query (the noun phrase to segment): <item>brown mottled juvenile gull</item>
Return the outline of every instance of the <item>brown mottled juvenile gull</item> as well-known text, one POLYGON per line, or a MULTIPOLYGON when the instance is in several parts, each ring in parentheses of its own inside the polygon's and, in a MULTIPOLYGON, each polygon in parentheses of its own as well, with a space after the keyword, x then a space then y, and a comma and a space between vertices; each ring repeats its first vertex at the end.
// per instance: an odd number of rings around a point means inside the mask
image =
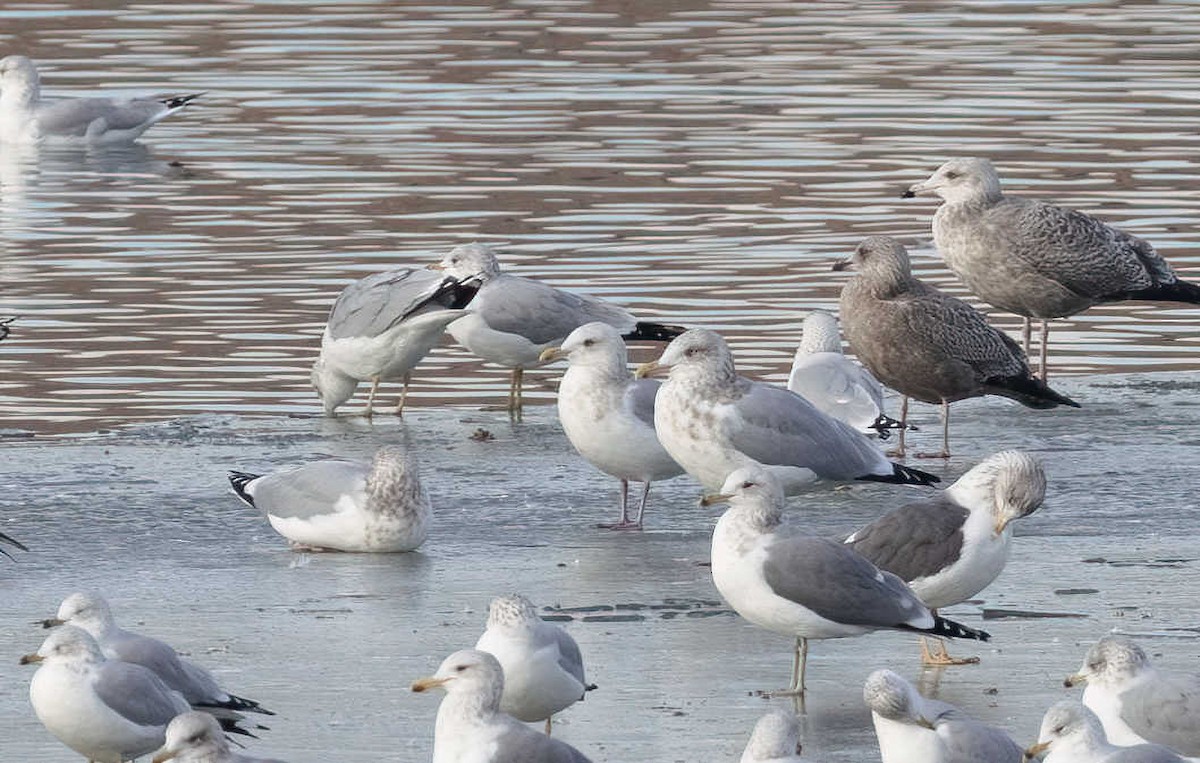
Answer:
MULTIPOLYGON (((877 566, 904 579, 932 612, 971 599, 993 582, 1003 570, 1010 553, 1013 520, 1028 516, 1042 505, 1047 484, 1043 468, 1037 460, 1022 451, 1005 451, 990 455, 934 498, 905 504, 850 535, 845 542, 877 566)), ((921 638, 923 663, 930 665, 952 665, 978 662, 978 657, 960 661, 950 657, 941 641, 934 641, 937 650, 931 654, 927 639, 921 638)))
POLYGON ((617 523, 605 526, 614 529, 641 529, 651 482, 679 476, 684 471, 664 449, 655 431, 654 406, 660 382, 650 379, 635 379, 629 370, 626 345, 616 329, 602 322, 592 322, 573 330, 561 347, 544 350, 539 357, 545 362, 567 357, 570 365, 559 385, 557 403, 560 423, 573 447, 592 465, 620 480, 620 517, 617 523), (630 519, 628 509, 628 484, 630 480, 644 483, 635 519, 630 519))
POLYGON ((447 692, 437 712, 432 763, 590 763, 589 759, 570 745, 534 730, 501 711, 499 707, 504 688, 504 673, 498 661, 488 653, 472 649, 455 652, 444 660, 434 675, 414 682, 411 688, 415 693, 440 688, 447 692))
POLYGON ((981 158, 963 158, 947 161, 926 180, 909 188, 904 197, 933 194, 945 200, 933 217, 934 242, 950 269, 983 301, 1024 318, 1025 353, 1030 351, 1031 318, 1041 319, 1040 372, 1044 381, 1047 373, 1047 344, 1050 319, 1070 316, 1102 303, 1131 300, 1163 301, 1200 304, 1200 286, 1179 280, 1167 262, 1147 242, 1078 211, 1002 193, 999 179, 989 160, 981 158))
POLYGON ((1037 742, 1025 751, 1026 758, 1031 759, 1043 755, 1043 763, 1186 763, 1185 759, 1166 747, 1155 744, 1138 744, 1131 746, 1117 746, 1108 740, 1102 725, 1093 712, 1078 701, 1064 700, 1054 705, 1045 713, 1037 742))
POLYGON ((800 757, 801 747, 799 742, 800 728, 799 721, 795 713, 783 710, 776 710, 761 717, 756 724, 739 763, 804 763, 804 758, 800 757))
MULTIPOLYGON (((877 236, 862 241, 850 259, 835 264, 835 271, 854 267, 858 274, 844 285, 840 299, 840 315, 847 339, 862 363, 883 383, 907 396, 924 402, 941 405, 943 428, 942 452, 918 456, 949 458, 949 403, 988 394, 1009 397, 1028 407, 1042 409, 1065 405, 1080 407, 1077 403, 1052 390, 1030 373, 1024 353, 1013 340, 987 323, 985 317, 968 304, 913 278, 906 249, 894 239, 877 236)), ((907 398, 902 407, 901 423, 906 423, 907 398)), ((899 450, 904 451, 904 430, 901 426, 899 450)))
POLYGON ((252 757, 234 752, 215 718, 207 712, 193 711, 177 715, 166 728, 164 746, 153 759, 152 763, 165 763, 170 760, 179 763, 285 763, 281 760, 252 757))
POLYGON ((466 314, 463 309, 475 294, 477 287, 425 269, 396 269, 375 274, 351 283, 341 293, 332 307, 322 337, 320 354, 311 371, 311 382, 322 402, 326 415, 333 416, 336 408, 352 396, 361 381, 372 382, 365 415, 371 418, 376 392, 381 381, 403 379, 404 385, 396 413, 402 413, 412 371, 439 341, 449 324, 466 314))
POLYGON ((791 685, 772 695, 803 696, 808 640, 851 637, 882 629, 905 630, 943 636, 989 640, 989 635, 932 614, 913 591, 895 575, 881 570, 846 545, 825 538, 789 533, 782 520, 784 496, 779 481, 760 465, 751 465, 731 472, 719 494, 706 496, 701 505, 728 503, 730 507, 718 521, 712 537, 711 570, 715 586, 729 605, 741 616, 760 627, 796 638, 791 685))
POLYGON ((438 263, 430 266, 463 281, 476 281, 482 284, 471 306, 470 314, 450 325, 448 329, 458 343, 484 360, 513 369, 507 410, 513 415, 520 417, 523 370, 545 364, 540 358, 542 351, 559 344, 575 329, 584 324, 599 321, 613 326, 627 339, 668 341, 683 332, 682 328, 640 321, 627 309, 590 296, 561 290, 535 280, 502 272, 494 251, 486 245, 473 243, 454 248, 438 263))
POLYGON ((927 485, 940 481, 935 475, 889 462, 873 441, 849 425, 824 414, 804 398, 788 390, 740 377, 725 341, 715 331, 693 328, 673 341, 658 360, 638 366, 638 376, 644 376, 664 367, 671 369, 669 378, 659 391, 655 403, 655 426, 659 439, 669 454, 708 490, 718 489, 733 470, 752 464, 763 465, 775 474, 789 493, 797 492, 817 478, 927 485))

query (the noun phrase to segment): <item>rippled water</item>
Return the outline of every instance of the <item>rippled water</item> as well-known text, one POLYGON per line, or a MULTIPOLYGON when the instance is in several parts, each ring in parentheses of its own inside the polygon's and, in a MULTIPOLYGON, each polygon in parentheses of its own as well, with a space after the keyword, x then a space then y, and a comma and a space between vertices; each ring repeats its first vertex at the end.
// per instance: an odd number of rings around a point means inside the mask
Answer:
MULTIPOLYGON (((41 61, 46 94, 80 94, 99 86, 122 92, 209 92, 208 96, 125 151, 0 151, 0 313, 21 316, 0 350, 0 413, 5 427, 72 432, 193 412, 316 412, 307 376, 328 306, 347 281, 386 267, 431 261, 454 244, 480 239, 501 246, 511 269, 619 301, 644 314, 720 329, 731 337, 744 369, 761 375, 785 370, 804 308, 834 304, 840 282, 827 265, 868 234, 886 233, 923 247, 920 274, 955 290, 959 288, 928 247, 931 203, 898 200, 899 192, 951 155, 986 154, 1000 166, 1009 187, 1095 212, 1150 240, 1185 274, 1198 278, 1200 100, 1195 60, 1200 8, 1190 3, 922 3, 668 2, 324 3, 98 3, 6 3, 0 11, 1 46, 41 61)), ((1195 368, 1195 311, 1141 304, 1106 307, 1060 324, 1053 351, 1062 372, 1195 368)), ((505 391, 505 375, 446 345, 420 372, 415 401, 493 402, 505 391)))

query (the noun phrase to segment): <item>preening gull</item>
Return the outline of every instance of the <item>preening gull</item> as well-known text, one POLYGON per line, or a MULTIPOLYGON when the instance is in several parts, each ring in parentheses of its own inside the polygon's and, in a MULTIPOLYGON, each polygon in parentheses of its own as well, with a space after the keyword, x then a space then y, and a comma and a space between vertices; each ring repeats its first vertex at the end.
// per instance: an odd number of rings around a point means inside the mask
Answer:
POLYGON ((180 110, 203 93, 169 97, 160 100, 148 99, 75 98, 41 101, 40 80, 35 64, 26 56, 10 55, 0 60, 0 143, 34 143, 44 140, 57 140, 87 143, 91 145, 128 143, 134 141, 149 127, 180 110))
POLYGON ((447 693, 438 710, 435 731, 433 763, 590 763, 589 759, 573 747, 534 730, 501 711, 499 707, 505 680, 501 666, 491 654, 477 650, 462 650, 452 654, 443 661, 434 675, 414 682, 411 688, 415 693, 441 687, 447 693))
POLYGON ((371 462, 329 459, 280 470, 263 476, 233 470, 229 478, 235 492, 243 501, 263 512, 275 530, 289 540, 294 550, 331 550, 353 552, 402 552, 417 549, 426 540, 432 513, 428 496, 420 480, 417 459, 414 453, 401 445, 388 445, 377 450, 371 462))
POLYGON ((1044 754, 1043 763, 1185 763, 1185 759, 1166 747, 1156 744, 1139 744, 1131 746, 1116 746, 1107 739, 1104 728, 1094 713, 1078 701, 1065 700, 1053 705, 1044 716, 1039 735, 1039 741, 1026 750, 1025 756, 1031 759, 1044 754))
POLYGON ((912 186, 903 196, 936 195, 945 200, 933 217, 934 242, 951 270, 983 301, 1025 318, 1025 352, 1030 350, 1031 319, 1041 319, 1040 373, 1045 380, 1049 320, 1073 315, 1101 303, 1136 300, 1200 303, 1200 286, 1179 280, 1167 262, 1147 242, 1078 211, 1002 193, 999 178, 988 159, 962 158, 947 161, 926 180, 912 186))
POLYGON ((823 412, 865 433, 876 433, 882 438, 888 437, 888 430, 899 423, 884 414, 883 387, 866 369, 843 354, 836 317, 823 310, 813 310, 804 318, 801 341, 795 353, 787 387, 807 400, 823 412))
POLYGON ((39 720, 59 741, 95 763, 125 763, 162 747, 167 724, 176 716, 190 709, 186 700, 146 668, 136 664, 105 658, 95 640, 83 629, 65 625, 51 634, 36 652, 20 658, 22 664, 41 664, 30 683, 30 701, 39 720))
POLYGON ((162 641, 124 630, 116 624, 107 601, 98 593, 76 592, 64 599, 59 608, 56 617, 42 621, 43 627, 69 626, 83 630, 90 635, 106 658, 142 666, 152 672, 171 689, 179 693, 192 707, 205 710, 217 716, 226 732, 253 735, 236 724, 244 717, 239 713, 250 712, 275 715, 255 701, 234 695, 221 688, 214 677, 206 670, 180 657, 172 647, 162 641))
POLYGON ((1169 747, 1186 756, 1200 757, 1200 675, 1158 670, 1141 647, 1127 638, 1108 635, 1090 648, 1078 673, 1066 679, 1066 686, 1087 683, 1081 700, 1099 719, 1109 740, 1114 744, 1127 745, 1154 743, 1169 747))
POLYGON ((207 712, 191 711, 175 717, 166 728, 164 748, 153 758, 153 763, 165 763, 170 760, 179 763, 285 763, 281 760, 252 757, 234 752, 224 736, 217 720, 207 712))
POLYGON ((487 626, 474 648, 494 656, 504 671, 504 689, 500 704, 500 711, 526 722, 545 721, 546 732, 550 734, 552 716, 584 698, 585 692, 597 687, 587 683, 580 649, 574 639, 560 626, 541 620, 532 602, 517 593, 494 598, 490 604, 487 626))
MULTIPOLYGON (((1037 460, 1022 451, 1005 451, 990 455, 934 498, 905 504, 850 535, 845 542, 877 566, 904 579, 932 612, 973 598, 998 577, 1009 559, 1013 520, 1027 516, 1042 506, 1047 482, 1043 468, 1037 460)), ((960 661, 950 657, 941 641, 933 641, 937 648, 931 653, 926 639, 922 638, 922 657, 926 665, 950 665, 978 662, 978 657, 960 661)))
POLYGON ((883 763, 1023 763, 1023 750, 1006 732, 973 719, 953 705, 921 696, 908 680, 889 670, 877 670, 868 677, 863 690, 864 700, 870 709, 883 763))
POLYGON ((477 287, 425 269, 395 269, 366 277, 347 286, 334 303, 322 336, 320 355, 311 372, 312 385, 322 400, 326 415, 333 415, 336 408, 351 397, 361 381, 372 382, 366 412, 369 418, 380 381, 403 379, 404 387, 396 412, 402 413, 412 371, 438 342, 449 324, 466 314, 463 310, 477 291, 477 287))
POLYGON ((481 285, 468 315, 450 325, 448 329, 458 343, 484 360, 513 369, 507 410, 515 416, 520 417, 523 370, 544 364, 539 355, 547 348, 558 345, 575 329, 584 324, 599 321, 613 326, 627 339, 668 341, 683 332, 682 328, 637 320, 627 309, 590 296, 564 291, 534 280, 501 272, 495 252, 486 245, 474 243, 453 248, 439 263, 430 266, 463 281, 478 281, 481 285))
POLYGON ((620 517, 613 529, 641 529, 648 494, 653 481, 672 478, 684 472, 659 442, 654 425, 654 405, 660 382, 650 379, 634 379, 628 368, 627 348, 616 328, 601 322, 592 322, 575 329, 561 347, 545 349, 539 358, 546 362, 568 357, 569 366, 559 386, 557 404, 560 422, 572 446, 593 466, 620 480, 620 517), (635 519, 630 519, 628 511, 628 484, 630 480, 644 483, 635 519))
POLYGON ((655 404, 655 429, 666 451, 708 490, 718 489, 733 470, 755 463, 768 467, 790 492, 796 492, 816 478, 928 485, 940 480, 933 474, 891 463, 869 438, 842 422, 824 414, 804 398, 786 389, 737 376, 732 355, 719 334, 705 329, 692 329, 670 343, 659 360, 640 365, 636 374, 641 378, 663 367, 670 368, 669 378, 659 391, 655 404))
POLYGON ((804 759, 800 757, 801 747, 799 740, 800 728, 796 713, 783 710, 776 710, 761 717, 756 724, 739 763, 803 763, 804 759))
MULTIPOLYGON (((862 363, 883 383, 905 395, 900 422, 906 423, 908 397, 942 406, 943 451, 919 456, 949 458, 949 403, 990 394, 1011 398, 1030 408, 1079 407, 1077 403, 1056 392, 1032 375, 1019 345, 1002 332, 989 325, 984 316, 969 305, 912 277, 907 250, 894 239, 878 236, 865 239, 850 258, 835 265, 834 270, 856 269, 858 274, 844 285, 840 300, 840 312, 847 339, 862 363)), ((900 428, 899 453, 904 451, 904 428, 900 428)))
POLYGON ((715 585, 728 604, 744 618, 761 627, 797 638, 791 686, 773 695, 803 696, 808 640, 850 637, 881 629, 908 630, 942 636, 988 640, 989 635, 932 614, 909 587, 895 575, 881 570, 846 545, 825 538, 787 533, 782 524, 784 494, 778 480, 761 466, 753 465, 731 472, 719 495, 706 496, 701 504, 730 503, 730 507, 718 521, 712 540, 711 569, 715 585))

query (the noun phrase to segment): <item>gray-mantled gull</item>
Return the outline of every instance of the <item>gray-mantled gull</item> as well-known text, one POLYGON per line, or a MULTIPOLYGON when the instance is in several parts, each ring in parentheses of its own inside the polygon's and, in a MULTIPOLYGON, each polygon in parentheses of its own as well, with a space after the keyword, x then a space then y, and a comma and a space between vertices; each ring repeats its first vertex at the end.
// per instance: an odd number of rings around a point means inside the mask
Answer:
POLYGON ((669 380, 659 390, 655 403, 655 429, 665 450, 708 490, 718 489, 734 469, 751 464, 765 465, 780 479, 788 493, 797 492, 817 478, 836 480, 862 480, 906 484, 927 485, 940 481, 935 475, 889 462, 873 441, 852 427, 825 414, 802 397, 786 389, 740 377, 725 341, 714 331, 694 328, 673 341, 658 360, 638 366, 637 375, 641 378, 661 368, 670 368, 669 380))
POLYGON ((907 630, 942 636, 988 640, 989 635, 932 614, 909 587, 895 575, 881 570, 846 545, 824 538, 788 533, 782 522, 784 495, 778 480, 761 466, 753 465, 731 472, 719 495, 706 495, 701 504, 730 503, 730 507, 717 523, 712 540, 711 569, 715 585, 728 604, 744 618, 758 626, 797 638, 790 688, 773 694, 792 696, 803 695, 808 640, 855 636, 881 629, 907 630))
POLYGON ((1185 759, 1166 747, 1155 744, 1139 744, 1131 746, 1116 746, 1108 740, 1101 722, 1092 711, 1079 702, 1067 700, 1055 704, 1045 713, 1037 742, 1025 751, 1025 757, 1031 759, 1044 754, 1043 763, 1185 763, 1185 759))
POLYGON ((107 601, 98 593, 76 592, 63 600, 55 617, 42 621, 43 627, 70 626, 82 629, 92 637, 106 658, 139 665, 151 671, 171 689, 180 693, 192 707, 208 711, 217 716, 226 732, 254 736, 237 724, 243 719, 242 712, 254 712, 269 715, 275 715, 255 701, 234 695, 221 688, 214 677, 206 670, 180 657, 172 647, 162 641, 124 630, 116 624, 107 601))
MULTIPOLYGON (((1010 553, 1013 520, 1027 516, 1042 506, 1047 482, 1043 468, 1037 460, 1021 451, 1005 451, 990 455, 934 498, 905 504, 850 535, 845 542, 877 566, 904 579, 927 606, 934 611, 971 599, 993 582, 1003 570, 1010 553)), ((934 641, 937 650, 931 654, 927 639, 921 638, 923 662, 928 665, 952 665, 978 662, 978 657, 960 661, 950 657, 941 641, 934 641)))
POLYGON ((581 652, 576 642, 563 628, 540 618, 532 602, 517 593, 494 598, 490 605, 486 629, 474 647, 494 656, 504 670, 504 689, 500 705, 501 711, 525 722, 545 721, 546 732, 550 733, 552 716, 584 698, 585 692, 597 687, 587 684, 581 652))
POLYGON ((475 243, 456 247, 430 268, 442 270, 461 281, 479 281, 481 286, 468 315, 450 325, 448 330, 459 344, 484 360, 513 369, 507 410, 516 417, 520 417, 523 370, 543 365, 540 355, 545 349, 560 344, 573 330, 586 323, 598 321, 612 325, 627 339, 668 341, 683 332, 683 328, 641 321, 626 309, 590 296, 561 290, 534 280, 501 272, 495 253, 486 245, 475 243))
MULTIPOLYGON (((943 451, 919 456, 949 458, 949 403, 988 394, 1009 397, 1028 407, 1043 409, 1061 405, 1080 406, 1032 375, 1019 345, 1002 332, 990 326, 984 316, 966 303, 913 278, 907 251, 898 241, 878 235, 862 241, 851 258, 835 264, 834 271, 852 267, 859 272, 842 287, 839 312, 847 339, 861 362, 883 383, 905 395, 900 422, 907 423, 907 397, 942 406, 943 451)), ((899 455, 905 451, 904 427, 900 427, 899 455)))
POLYGON ((82 142, 92 145, 129 143, 135 140, 152 125, 177 112, 203 93, 175 96, 159 100, 144 98, 122 99, 100 98, 72 98, 42 101, 40 94, 40 79, 34 63, 26 56, 10 55, 0 60, 0 143, 34 143, 46 140, 82 142))
POLYGON ((252 757, 234 752, 224 735, 217 720, 207 712, 191 711, 175 717, 166 728, 164 746, 153 759, 152 763, 165 763, 170 760, 179 763, 285 763, 281 760, 252 757))
POLYGON ((41 663, 30 684, 30 701, 38 718, 50 733, 67 746, 95 763, 123 763, 157 750, 163 744, 166 727, 172 718, 191 709, 183 696, 170 688, 152 672, 141 665, 105 658, 95 640, 83 629, 65 625, 51 634, 36 652, 20 658, 22 664, 41 663))
POLYGON ((441 687, 446 693, 437 713, 432 763, 590 763, 589 759, 573 747, 534 730, 501 711, 499 707, 504 688, 504 674, 498 661, 490 654, 476 650, 462 650, 452 654, 443 661, 434 675, 414 682, 411 688, 415 693, 441 687))
POLYGON ((889 670, 877 670, 868 677, 863 690, 864 700, 870 709, 883 763, 1023 763, 1023 749, 1004 731, 975 720, 953 705, 921 696, 908 680, 889 670))
POLYGON ((1078 673, 1065 679, 1067 687, 1086 682, 1082 702, 1099 717, 1110 742, 1121 745, 1153 743, 1167 746, 1186 756, 1200 757, 1200 675, 1158 670, 1142 648, 1125 637, 1107 636, 1090 648, 1078 673))
POLYGON ((336 408, 352 396, 360 381, 372 382, 365 414, 370 417, 380 381, 403 379, 404 387, 396 412, 402 413, 412 371, 438 342, 449 324, 466 314, 465 307, 477 291, 477 287, 425 269, 395 269, 366 277, 347 286, 334 303, 322 336, 320 355, 311 372, 312 385, 321 398, 326 415, 333 415, 336 408))
POLYGON ((936 195, 945 200, 932 219, 934 242, 949 267, 982 301, 1024 317, 1025 352, 1030 350, 1031 318, 1042 319, 1040 371, 1045 380, 1049 319, 1071 316, 1098 304, 1129 300, 1200 303, 1200 286, 1179 280, 1167 262, 1145 241, 1113 227, 1092 216, 1077 211, 1002 193, 998 176, 988 159, 963 158, 947 161, 926 180, 912 186, 903 196, 936 195))
POLYGON ((427 537, 432 514, 428 496, 420 480, 417 458, 408 448, 391 444, 377 450, 371 462, 329 459, 280 470, 263 476, 233 470, 229 478, 235 492, 243 501, 263 512, 275 530, 289 540, 295 550, 332 550, 352 552, 402 552, 417 549, 427 537))
POLYGON ((801 747, 799 740, 800 730, 799 722, 795 713, 783 710, 776 710, 761 717, 756 724, 739 763, 804 763, 804 759, 800 757, 801 747))
POLYGON ((649 379, 635 379, 629 370, 626 344, 616 329, 602 322, 592 322, 574 330, 560 348, 549 348, 541 353, 540 360, 549 362, 566 357, 570 363, 559 386, 557 404, 560 423, 573 447, 593 466, 620 480, 620 517, 613 529, 641 529, 648 494, 653 481, 672 478, 684 472, 659 442, 654 423, 654 405, 660 382, 649 379), (630 519, 628 511, 628 484, 630 480, 644 483, 635 519, 630 519))
POLYGON ((876 433, 883 439, 898 422, 884 414, 883 386, 863 367, 843 354, 837 319, 824 310, 813 310, 804 318, 801 341, 795 353, 787 385, 788 389, 802 396, 820 410, 864 433, 876 433))

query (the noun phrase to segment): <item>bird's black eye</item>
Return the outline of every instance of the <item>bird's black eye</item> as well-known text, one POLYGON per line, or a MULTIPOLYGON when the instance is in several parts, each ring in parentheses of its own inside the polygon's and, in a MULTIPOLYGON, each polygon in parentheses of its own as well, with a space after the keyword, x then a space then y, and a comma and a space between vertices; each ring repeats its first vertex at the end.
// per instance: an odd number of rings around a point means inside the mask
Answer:
POLYGON ((1064 726, 1060 725, 1061 726, 1057 726, 1053 729, 1053 733, 1057 734, 1061 734, 1064 730, 1064 726))
POLYGON ((953 171, 948 171, 945 173, 945 177, 950 180, 957 179, 960 175, 960 173, 953 171))
POLYGON ((591 339, 587 339, 582 343, 586 347, 590 347, 594 345, 595 344, 595 340, 591 339))
POLYGON ((455 667, 456 672, 462 672, 466 670, 468 666, 466 665, 459 665, 455 667))
POLYGON ((751 481, 747 481, 743 482, 741 487, 744 489, 748 489, 754 487, 755 485, 756 484, 751 481))
POLYGON ((698 348, 689 348, 685 350, 685 356, 694 356, 698 352, 698 348))

